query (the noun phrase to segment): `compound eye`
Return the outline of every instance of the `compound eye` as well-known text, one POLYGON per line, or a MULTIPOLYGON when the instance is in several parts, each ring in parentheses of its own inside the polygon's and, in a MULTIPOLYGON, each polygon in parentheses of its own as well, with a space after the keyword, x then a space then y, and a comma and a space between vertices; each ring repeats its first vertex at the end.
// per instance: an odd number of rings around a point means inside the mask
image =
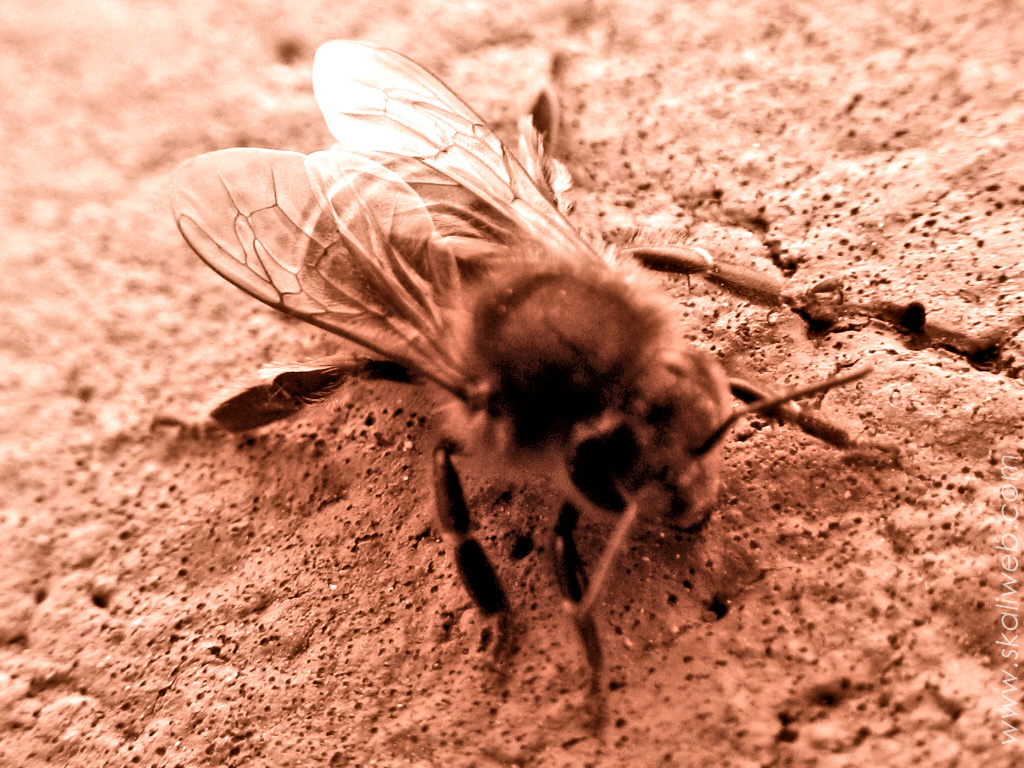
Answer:
POLYGON ((636 485, 634 476, 640 457, 640 447, 634 432, 627 424, 620 423, 609 429, 583 438, 574 445, 567 459, 569 475, 573 483, 586 498, 596 505, 609 511, 620 512, 627 506, 619 488, 630 488, 636 485))

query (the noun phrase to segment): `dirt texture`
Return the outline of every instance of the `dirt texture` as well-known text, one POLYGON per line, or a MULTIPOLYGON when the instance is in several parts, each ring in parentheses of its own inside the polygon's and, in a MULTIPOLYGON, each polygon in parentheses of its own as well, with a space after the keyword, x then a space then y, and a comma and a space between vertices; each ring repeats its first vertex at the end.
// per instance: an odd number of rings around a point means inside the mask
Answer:
MULTIPOLYGON (((8 0, 0 17, 1 261, 0 312, 0 762, 2 768, 54 766, 1010 766, 1023 764, 1017 621, 1015 496, 1024 486, 1024 343, 1016 325, 1024 311, 1024 6, 1014 1, 648 2, 407 3, 103 2, 8 0), (871 378, 819 398, 822 411, 858 436, 898 447, 895 463, 861 451, 843 452, 760 417, 741 422, 728 441, 722 494, 707 524, 696 533, 652 526, 633 537, 596 612, 608 659, 608 725, 596 733, 586 723, 586 664, 549 567, 556 500, 543 476, 497 473, 485 458, 460 463, 478 531, 515 603, 521 647, 503 683, 492 670, 486 622, 469 600, 433 521, 429 455, 439 436, 441 393, 392 383, 356 382, 300 417, 241 437, 190 427, 267 362, 310 359, 335 348, 327 334, 279 315, 222 281, 187 249, 169 215, 168 176, 179 161, 220 147, 257 146, 313 152, 332 143, 313 100, 308 71, 317 45, 331 38, 365 38, 405 52, 441 76, 510 141, 522 106, 548 77, 563 100, 561 152, 575 178, 573 222, 596 242, 620 241, 635 229, 696 243, 733 262, 771 274, 798 292, 837 277, 848 301, 923 304, 928 322, 962 338, 988 338, 976 349, 867 317, 843 317, 826 332, 787 308, 757 308, 697 279, 663 278, 685 316, 681 334, 777 387, 803 384, 864 362, 875 366, 871 378)), ((580 552, 592 562, 610 531, 609 521, 585 519, 580 552)))

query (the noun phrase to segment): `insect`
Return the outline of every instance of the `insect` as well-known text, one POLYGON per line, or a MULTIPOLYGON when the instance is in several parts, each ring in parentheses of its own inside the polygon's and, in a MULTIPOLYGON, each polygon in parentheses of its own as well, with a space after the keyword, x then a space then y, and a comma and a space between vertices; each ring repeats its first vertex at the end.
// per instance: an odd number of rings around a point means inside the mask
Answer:
MULTIPOLYGON (((513 463, 538 458, 557 476, 564 498, 554 529, 555 573, 591 670, 591 691, 599 693, 603 655, 592 609, 633 526, 698 522, 715 499, 723 437, 738 417, 753 411, 766 412, 842 448, 852 444, 846 433, 792 400, 850 382, 868 373, 866 367, 780 395, 728 375, 716 357, 676 341, 666 296, 657 295, 630 254, 600 253, 581 237, 559 209, 559 166, 543 157, 537 136, 524 167, 475 113, 435 77, 399 53, 361 42, 333 41, 318 49, 313 69, 314 93, 337 144, 314 154, 247 148, 216 151, 182 163, 173 176, 172 206, 180 232, 197 254, 218 273, 260 301, 362 346, 366 356, 332 358, 289 369, 225 402, 211 416, 230 430, 245 430, 268 424, 328 395, 350 377, 364 374, 433 384, 448 394, 458 413, 432 456, 437 524, 452 546, 458 570, 474 602, 498 624, 499 647, 509 646, 511 601, 478 541, 452 455, 485 448, 513 463), (573 537, 581 513, 605 513, 615 521, 590 580, 573 537), (734 395, 747 405, 732 409, 734 395)), ((741 291, 759 292, 759 282, 735 275, 702 253, 657 248, 633 253, 650 264, 706 274, 741 291)))

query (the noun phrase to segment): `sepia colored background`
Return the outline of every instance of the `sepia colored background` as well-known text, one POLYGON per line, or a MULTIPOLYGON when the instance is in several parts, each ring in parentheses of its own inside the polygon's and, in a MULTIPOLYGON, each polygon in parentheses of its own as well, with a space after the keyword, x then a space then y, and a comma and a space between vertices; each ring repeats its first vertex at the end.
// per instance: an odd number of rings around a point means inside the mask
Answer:
MULTIPOLYGON (((609 725, 596 735, 585 722, 586 667, 549 569, 553 498, 543 478, 502 474, 483 459, 461 463, 482 539, 509 588, 524 635, 506 684, 496 679, 481 640, 487 627, 465 593, 431 518, 429 455, 438 434, 437 392, 357 382, 299 419, 240 437, 188 427, 268 362, 313 358, 334 348, 326 334, 277 315, 219 279, 188 250, 170 219, 167 176, 180 160, 221 147, 256 146, 313 151, 331 143, 312 97, 308 71, 316 46, 331 38, 365 38, 405 52, 439 74, 508 140, 521 107, 548 77, 563 99, 562 154, 576 178, 574 223, 598 243, 643 226, 663 230, 804 289, 836 276, 852 300, 922 301, 930 320, 978 334, 1012 325, 1024 312, 1024 11, 1018 2, 615 2, 520 3, 512 11, 477 2, 320 3, 7 1, 0 32, 0 766, 904 766, 1019 766, 1024 750, 1002 734, 1023 710, 1015 656, 1014 606, 997 607, 1016 530, 999 509, 1024 483, 1011 457, 1024 455, 1024 341, 1012 332, 986 361, 923 345, 877 322, 852 322, 818 337, 792 312, 752 307, 697 280, 663 280, 687 316, 681 334, 766 381, 796 386, 864 361, 876 367, 871 378, 823 397, 821 408, 856 434, 900 447, 897 465, 837 451, 759 418, 740 424, 729 442, 721 499, 704 531, 641 530, 625 553, 596 614, 609 659, 609 725)), ((584 522, 580 550, 593 562, 609 530, 607 520, 584 522)))

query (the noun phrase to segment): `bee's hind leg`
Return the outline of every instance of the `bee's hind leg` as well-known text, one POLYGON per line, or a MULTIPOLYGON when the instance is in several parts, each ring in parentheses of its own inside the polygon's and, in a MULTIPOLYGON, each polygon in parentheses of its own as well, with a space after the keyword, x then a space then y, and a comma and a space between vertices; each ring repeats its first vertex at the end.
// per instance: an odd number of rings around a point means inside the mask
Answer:
POLYGON ((469 594, 487 617, 496 619, 497 626, 496 660, 502 662, 515 651, 510 607, 505 592, 487 556, 480 545, 469 533, 470 516, 458 475, 451 460, 452 445, 443 443, 435 449, 433 469, 437 518, 443 535, 454 549, 457 569, 469 594))
POLYGON ((699 275, 705 280, 720 287, 737 296, 759 305, 769 307, 781 307, 786 301, 782 284, 772 276, 760 271, 747 268, 714 258, 707 250, 694 246, 679 245, 675 246, 632 246, 623 249, 623 254, 636 260, 651 270, 684 275, 699 275))
POLYGON ((267 380, 249 387, 218 405, 210 414, 212 422, 231 432, 241 432, 257 428, 295 415, 311 404, 327 399, 348 380, 358 377, 409 383, 415 379, 413 373, 402 364, 389 361, 357 357, 336 357, 302 364, 272 367, 276 372, 267 380))

